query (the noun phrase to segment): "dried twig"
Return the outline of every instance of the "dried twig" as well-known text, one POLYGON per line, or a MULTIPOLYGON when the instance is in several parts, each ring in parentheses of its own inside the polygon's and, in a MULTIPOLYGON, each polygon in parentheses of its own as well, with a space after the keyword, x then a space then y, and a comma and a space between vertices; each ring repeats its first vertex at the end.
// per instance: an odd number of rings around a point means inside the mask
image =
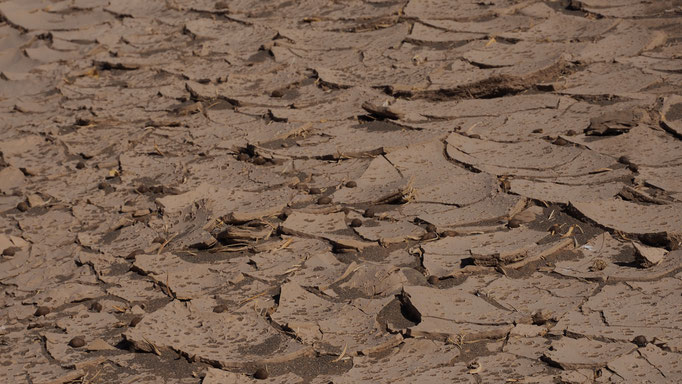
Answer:
POLYGON ((339 357, 332 361, 332 362, 336 362, 341 361, 344 357, 346 353, 347 349, 347 344, 345 344, 343 349, 339 357))
POLYGON ((144 341, 150 346, 153 352, 154 353, 158 356, 161 356, 161 353, 158 348, 145 337, 143 336, 144 341))
POLYGON ((161 254, 161 253, 167 244, 169 244, 176 236, 177 238, 178 233, 175 233, 163 243, 162 244, 159 248, 157 252, 157 255, 161 254))

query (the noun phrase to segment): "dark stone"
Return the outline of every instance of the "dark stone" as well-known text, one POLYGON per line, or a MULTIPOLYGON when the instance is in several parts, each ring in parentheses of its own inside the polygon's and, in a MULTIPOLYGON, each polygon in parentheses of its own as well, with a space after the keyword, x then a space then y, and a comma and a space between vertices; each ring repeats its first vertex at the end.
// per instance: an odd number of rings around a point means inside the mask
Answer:
POLYGON ((226 311, 228 306, 221 304, 219 305, 218 305, 213 308, 213 312, 216 313, 221 313, 226 311))
POLYGON ((69 346, 71 346, 73 348, 79 348, 85 346, 85 341, 83 337, 78 336, 73 338, 69 341, 69 346))
POLYGON ((363 214, 364 217, 369 218, 374 217, 376 214, 376 210, 372 207, 370 207, 365 210, 363 214))
POLYGON ((287 218, 293 211, 291 208, 284 208, 280 214, 279 217, 280 220, 286 220, 287 218))
POLYGON ((645 347, 648 343, 648 342, 645 336, 641 335, 637 336, 631 341, 639 347, 645 347))
POLYGON ((512 219, 508 222, 507 226, 510 228, 516 228, 520 227, 521 223, 521 221, 517 219, 512 219))
POLYGON ((454 237, 458 235, 458 234, 459 233, 454 230, 446 230, 441 233, 442 238, 443 237, 454 237))
POLYGON ((577 0, 570 0, 567 6, 566 7, 567 10, 577 11, 581 11, 583 8, 583 4, 581 1, 577 0))
POLYGON ((435 232, 427 232, 422 236, 422 240, 429 240, 436 239, 438 238, 438 234, 435 232))
POLYGON ((562 137, 558 137, 558 138, 554 140, 553 144, 556 145, 561 146, 565 146, 569 145, 569 142, 563 138, 562 137))
POLYGON ((264 380, 268 378, 269 376, 267 369, 263 368, 259 368, 254 372, 253 377, 258 380, 264 380))
POLYGON ((317 200, 317 204, 323 205, 328 204, 330 204, 332 201, 331 197, 327 196, 323 196, 325 197, 321 197, 317 200))

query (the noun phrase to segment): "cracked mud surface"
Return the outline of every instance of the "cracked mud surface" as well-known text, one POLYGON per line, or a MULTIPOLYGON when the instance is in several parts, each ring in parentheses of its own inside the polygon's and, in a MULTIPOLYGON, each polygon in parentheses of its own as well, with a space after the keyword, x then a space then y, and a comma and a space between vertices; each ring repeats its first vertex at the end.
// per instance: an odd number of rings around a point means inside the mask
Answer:
POLYGON ((117 0, 0 0, 0 382, 6 383, 438 383, 682 383, 682 1, 396 0, 309 1, 117 0))

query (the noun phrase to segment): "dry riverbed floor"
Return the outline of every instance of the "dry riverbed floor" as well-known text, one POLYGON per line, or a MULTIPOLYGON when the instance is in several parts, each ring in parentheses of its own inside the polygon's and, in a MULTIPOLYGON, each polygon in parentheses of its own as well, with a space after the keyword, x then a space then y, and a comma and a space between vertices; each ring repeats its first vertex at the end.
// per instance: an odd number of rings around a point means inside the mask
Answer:
POLYGON ((489 1, 405 0, 283 1, 227 0, 0 0, 0 383, 360 383, 682 383, 682 0, 497 0, 489 1))

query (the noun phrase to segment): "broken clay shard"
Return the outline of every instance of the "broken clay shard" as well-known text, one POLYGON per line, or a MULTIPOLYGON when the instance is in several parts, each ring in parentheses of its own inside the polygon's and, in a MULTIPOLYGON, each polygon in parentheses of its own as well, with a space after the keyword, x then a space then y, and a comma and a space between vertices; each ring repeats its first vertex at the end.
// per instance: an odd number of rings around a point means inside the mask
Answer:
POLYGON ((656 205, 642 205, 626 201, 613 199, 596 202, 584 202, 572 201, 571 206, 580 214, 599 225, 606 228, 616 230, 626 234, 635 235, 648 244, 664 246, 670 249, 678 249, 682 243, 682 221, 678 219, 682 214, 682 204, 656 205))
POLYGON ((370 102, 365 102, 361 105, 363 109, 371 114, 381 118, 385 118, 395 120, 401 119, 404 117, 404 113, 396 109, 389 106, 378 106, 370 102))
POLYGON ((668 252, 664 249, 660 248, 651 247, 635 242, 632 243, 636 251, 636 255, 641 266, 645 268, 649 268, 660 263, 668 252))

